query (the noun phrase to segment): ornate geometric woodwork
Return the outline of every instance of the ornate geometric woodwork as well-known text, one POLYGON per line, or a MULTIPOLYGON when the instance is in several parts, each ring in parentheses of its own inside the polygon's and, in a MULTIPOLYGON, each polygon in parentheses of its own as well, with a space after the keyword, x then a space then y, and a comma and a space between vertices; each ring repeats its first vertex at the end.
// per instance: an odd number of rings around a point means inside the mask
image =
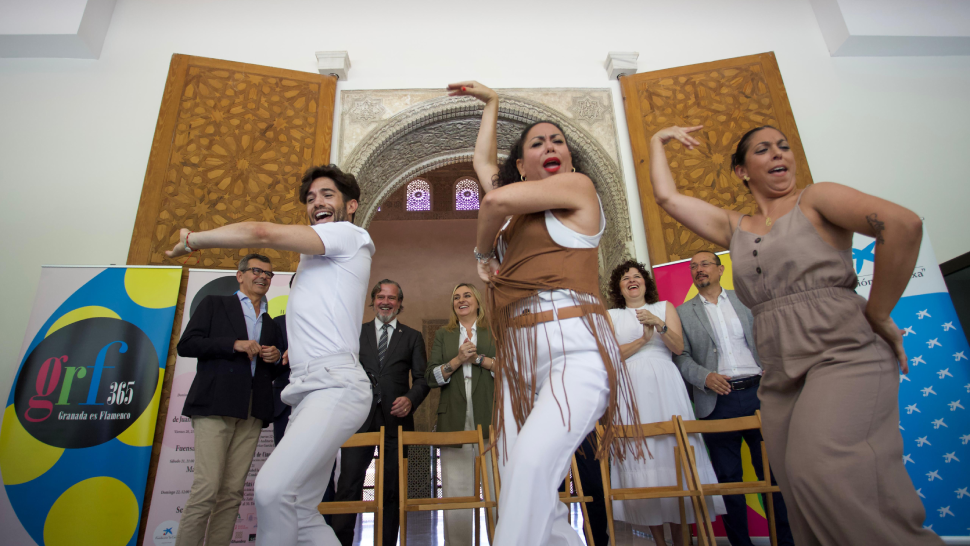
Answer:
MULTIPOLYGON (((336 78, 328 76, 176 54, 172 59, 161 106, 129 252, 128 264, 180 264, 196 267, 233 268, 243 255, 257 249, 205 250, 171 261, 162 254, 178 240, 179 229, 205 230, 240 221, 268 221, 286 224, 306 223, 304 206, 299 203, 298 192, 302 173, 313 164, 329 163, 336 78)), ((264 249, 278 271, 294 271, 299 255, 264 249)))
POLYGON ((679 192, 704 199, 713 204, 746 213, 757 212, 757 205, 750 193, 730 169, 730 158, 741 136, 750 129, 764 125, 776 126, 787 136, 796 157, 799 188, 812 183, 812 178, 774 53, 761 54, 620 77, 621 85, 636 169, 641 204, 651 263, 655 265, 688 258, 700 250, 725 250, 702 239, 669 216, 656 204, 650 179, 649 140, 657 130, 673 125, 689 126, 705 125, 693 134, 702 144, 691 152, 674 140, 666 145, 666 152, 679 192))

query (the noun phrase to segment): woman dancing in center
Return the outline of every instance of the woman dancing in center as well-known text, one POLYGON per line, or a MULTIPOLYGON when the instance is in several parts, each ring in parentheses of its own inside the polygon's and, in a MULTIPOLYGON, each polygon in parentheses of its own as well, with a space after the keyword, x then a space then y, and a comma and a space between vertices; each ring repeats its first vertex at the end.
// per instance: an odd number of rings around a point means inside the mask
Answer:
MULTIPOLYGON (((550 122, 538 122, 526 128, 511 149, 508 158, 500 168, 497 159, 498 95, 475 81, 449 85, 451 95, 470 95, 486 103, 472 165, 487 192, 480 206, 476 252, 480 275, 488 284, 492 331, 497 347, 495 423, 502 485, 494 544, 533 546, 543 544, 583 545, 583 541, 568 523, 566 506, 560 502, 557 489, 565 477, 574 452, 600 419, 607 428, 607 437, 599 445, 599 458, 609 451, 611 430, 622 413, 626 422, 635 423, 636 410, 616 340, 607 319, 598 288, 598 246, 606 222, 591 178, 579 172, 562 129, 550 122)), ((643 456, 642 441, 632 445, 633 454, 643 456)))
POLYGON ((900 331, 889 315, 905 289, 917 259, 923 229, 919 217, 903 207, 835 183, 818 183, 801 190, 796 185, 796 159, 783 132, 769 126, 756 128, 743 135, 732 158, 732 170, 748 186, 760 209, 758 215, 743 215, 679 193, 665 157, 664 144, 674 139, 689 149, 705 145, 690 134, 702 127, 670 127, 655 134, 650 143, 651 179, 657 203, 674 218, 705 239, 731 250, 737 297, 753 311, 755 340, 764 371, 758 394, 761 401, 763 435, 772 467, 784 497, 795 542, 800 546, 856 544, 903 545, 943 544, 933 532, 922 528, 924 509, 903 464, 903 443, 898 427, 898 362, 904 374, 908 369, 900 331), (852 237, 855 232, 876 238, 875 268, 868 302, 854 291, 857 281, 852 256, 852 237))

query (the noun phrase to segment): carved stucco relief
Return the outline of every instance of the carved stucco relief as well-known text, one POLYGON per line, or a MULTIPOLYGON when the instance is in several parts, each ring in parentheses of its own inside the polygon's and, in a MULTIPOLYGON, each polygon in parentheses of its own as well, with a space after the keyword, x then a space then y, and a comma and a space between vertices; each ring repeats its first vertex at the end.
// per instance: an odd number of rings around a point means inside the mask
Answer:
MULTIPOLYGON (((370 225, 379 204, 409 180, 438 167, 471 160, 482 113, 482 102, 466 97, 448 97, 445 92, 424 90, 342 91, 338 164, 356 175, 361 186, 361 207, 357 214, 357 223, 364 227, 370 225)), ((632 240, 626 192, 618 164, 616 128, 611 94, 608 90, 586 89, 533 90, 501 90, 498 130, 499 150, 508 150, 526 125, 539 120, 552 120, 563 128, 574 154, 596 185, 603 203, 607 226, 600 248, 601 281, 618 264, 632 255, 632 240)))

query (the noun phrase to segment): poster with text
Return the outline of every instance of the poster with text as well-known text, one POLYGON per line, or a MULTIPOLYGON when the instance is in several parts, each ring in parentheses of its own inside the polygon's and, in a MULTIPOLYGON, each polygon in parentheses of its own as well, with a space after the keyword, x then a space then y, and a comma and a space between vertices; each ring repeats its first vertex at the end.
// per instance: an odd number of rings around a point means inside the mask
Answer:
MULTIPOLYGON (((194 476, 194 432, 190 418, 182 415, 185 398, 196 374, 197 359, 178 357, 175 366, 165 427, 146 527, 144 546, 174 546, 183 507, 188 499, 194 476)), ((192 314, 205 297, 211 295, 232 295, 240 288, 234 270, 191 269, 189 274, 180 334, 184 331, 192 314)), ((253 500, 253 485, 257 473, 274 448, 272 425, 262 430, 247 480, 233 535, 232 544, 246 544, 254 541, 256 532, 256 512, 253 500)), ((267 312, 274 317, 285 313, 292 273, 277 273, 273 278, 267 294, 267 312)))
MULTIPOLYGON (((963 537, 970 535, 970 465, 970 416, 967 412, 970 400, 970 347, 949 295, 930 242, 925 232, 916 266, 906 290, 891 315, 899 328, 904 330, 904 346, 909 362, 909 374, 900 376, 899 394, 900 430, 904 443, 903 460, 926 511, 924 526, 942 536, 963 537)), ((696 296, 698 292, 692 282, 688 260, 653 267, 660 298, 678 305, 696 296)), ((853 240, 852 259, 859 282, 856 292, 868 298, 873 272, 875 240, 856 234, 853 240)), ((767 536, 767 526, 762 505, 757 495, 746 495, 752 536, 767 536)), ((733 289, 730 254, 718 253, 726 270, 721 282, 723 288, 733 289)), ((745 480, 756 480, 746 446, 742 454, 745 480)))
POLYGON ((19 364, 0 424, 0 468, 4 486, 0 495, 0 543, 21 545, 74 546, 81 545, 132 546, 136 543, 166 362, 181 277, 180 267, 50 267, 42 268, 36 296, 19 357, 19 364))

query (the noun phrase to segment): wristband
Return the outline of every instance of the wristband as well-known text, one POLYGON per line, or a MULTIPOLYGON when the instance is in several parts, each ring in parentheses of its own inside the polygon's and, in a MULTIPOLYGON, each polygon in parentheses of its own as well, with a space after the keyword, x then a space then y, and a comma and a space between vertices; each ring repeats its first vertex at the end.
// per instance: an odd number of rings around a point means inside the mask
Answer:
POLYGON ((473 251, 477 261, 482 264, 487 264, 492 259, 496 258, 496 254, 494 248, 487 253, 483 254, 478 252, 477 246, 473 251))

